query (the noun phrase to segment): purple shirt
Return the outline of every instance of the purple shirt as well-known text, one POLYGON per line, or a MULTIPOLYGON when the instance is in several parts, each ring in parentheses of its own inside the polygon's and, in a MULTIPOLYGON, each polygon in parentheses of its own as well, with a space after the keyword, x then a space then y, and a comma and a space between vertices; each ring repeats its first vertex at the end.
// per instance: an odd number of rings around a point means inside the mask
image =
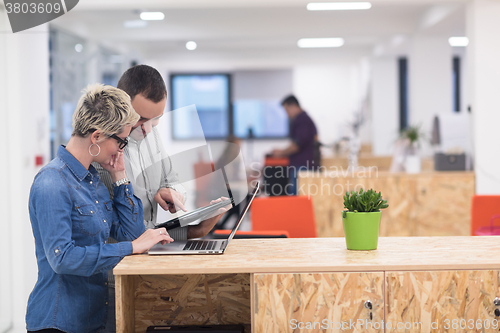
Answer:
POLYGON ((289 155, 289 165, 296 167, 307 167, 308 170, 316 167, 319 162, 315 160, 315 137, 317 134, 317 130, 313 121, 304 110, 294 119, 293 119, 290 125, 290 138, 299 148, 299 152, 289 155))

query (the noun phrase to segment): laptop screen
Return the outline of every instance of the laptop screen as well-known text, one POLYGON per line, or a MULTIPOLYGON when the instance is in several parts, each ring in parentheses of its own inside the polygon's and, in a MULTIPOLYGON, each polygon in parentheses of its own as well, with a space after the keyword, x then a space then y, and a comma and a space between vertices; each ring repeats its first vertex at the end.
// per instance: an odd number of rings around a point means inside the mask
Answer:
POLYGON ((234 236, 236 232, 243 220, 243 219, 247 212, 260 187, 260 182, 257 182, 257 183, 252 192, 249 196, 248 198, 249 198, 239 218, 227 240, 226 248, 229 242, 234 236))

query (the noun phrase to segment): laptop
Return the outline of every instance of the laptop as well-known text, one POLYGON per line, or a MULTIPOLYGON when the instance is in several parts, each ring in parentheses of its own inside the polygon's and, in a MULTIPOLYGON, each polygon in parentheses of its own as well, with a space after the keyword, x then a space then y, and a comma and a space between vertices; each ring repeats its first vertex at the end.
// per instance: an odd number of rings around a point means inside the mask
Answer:
POLYGON ((232 239, 243 220, 260 187, 260 182, 257 182, 241 214, 228 238, 223 240, 204 239, 180 241, 175 241, 171 243, 162 245, 161 243, 154 245, 148 252, 149 255, 163 255, 186 254, 223 254, 229 243, 232 239))

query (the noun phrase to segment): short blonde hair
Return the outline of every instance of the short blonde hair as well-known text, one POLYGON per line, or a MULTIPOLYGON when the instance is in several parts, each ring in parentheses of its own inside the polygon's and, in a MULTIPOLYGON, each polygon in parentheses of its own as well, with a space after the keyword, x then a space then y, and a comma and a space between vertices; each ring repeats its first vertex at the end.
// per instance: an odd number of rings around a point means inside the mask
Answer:
POLYGON ((72 136, 76 136, 85 137, 97 130, 102 132, 106 135, 120 134, 125 127, 135 125, 140 118, 131 105, 131 100, 128 94, 117 88, 108 85, 98 84, 93 84, 84 89, 83 94, 79 101, 76 109, 73 115, 72 122, 73 129, 72 136))

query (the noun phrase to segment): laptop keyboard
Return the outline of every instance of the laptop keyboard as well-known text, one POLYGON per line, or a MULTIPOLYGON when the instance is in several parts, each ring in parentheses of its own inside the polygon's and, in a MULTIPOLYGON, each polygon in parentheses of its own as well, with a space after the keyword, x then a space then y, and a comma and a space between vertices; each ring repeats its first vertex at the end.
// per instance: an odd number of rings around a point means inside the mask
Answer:
POLYGON ((188 241, 183 249, 184 250, 214 250, 216 245, 219 241, 201 240, 196 240, 192 241, 188 241))

